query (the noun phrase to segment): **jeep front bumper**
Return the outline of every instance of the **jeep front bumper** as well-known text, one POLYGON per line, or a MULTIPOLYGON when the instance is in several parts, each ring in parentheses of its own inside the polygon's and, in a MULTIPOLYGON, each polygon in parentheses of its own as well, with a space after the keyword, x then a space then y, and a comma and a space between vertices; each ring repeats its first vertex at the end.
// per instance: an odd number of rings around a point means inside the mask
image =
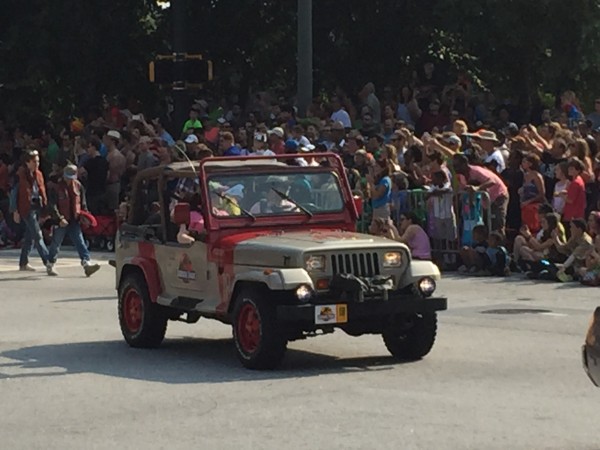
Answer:
POLYGON ((418 296, 405 296, 404 298, 385 301, 381 300, 369 300, 362 302, 331 302, 326 305, 319 303, 310 303, 294 305, 277 305, 277 317, 279 321, 321 326, 333 325, 338 326, 348 323, 366 320, 392 318, 397 315, 431 313, 447 309, 447 299, 442 297, 423 298, 418 296), (331 320, 327 321, 327 317, 321 314, 326 307, 331 311, 331 320))

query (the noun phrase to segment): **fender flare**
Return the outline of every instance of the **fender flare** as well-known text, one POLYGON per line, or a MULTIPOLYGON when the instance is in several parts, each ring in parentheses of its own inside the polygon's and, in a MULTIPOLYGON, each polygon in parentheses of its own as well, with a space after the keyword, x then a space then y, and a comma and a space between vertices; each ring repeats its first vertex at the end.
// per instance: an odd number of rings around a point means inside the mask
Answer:
POLYGON ((408 267, 399 280, 398 288, 403 288, 418 281, 419 280, 425 277, 429 277, 437 281, 441 279, 441 274, 439 268, 432 261, 411 260, 408 267))
POLYGON ((158 264, 156 260, 138 256, 127 258, 123 261, 123 265, 121 271, 121 279, 128 266, 135 267, 142 271, 145 279, 151 301, 155 303, 158 297, 163 291, 158 264))

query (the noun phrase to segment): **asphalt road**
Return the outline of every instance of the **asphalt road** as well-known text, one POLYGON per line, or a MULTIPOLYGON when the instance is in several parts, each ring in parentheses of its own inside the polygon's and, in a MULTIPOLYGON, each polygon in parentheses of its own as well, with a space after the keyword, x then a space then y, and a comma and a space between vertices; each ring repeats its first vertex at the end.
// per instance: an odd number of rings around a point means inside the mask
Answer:
POLYGON ((93 278, 86 279, 75 258, 64 258, 58 266, 61 277, 49 278, 42 271, 34 274, 15 272, 16 252, 1 251, 0 260, 0 449, 332 449, 599 449, 600 390, 593 387, 581 368, 580 348, 593 309, 598 305, 598 289, 523 280, 446 278, 437 289, 449 297, 450 310, 441 314, 438 339, 433 351, 421 362, 397 364, 389 357, 379 336, 349 337, 340 332, 291 344, 282 369, 268 373, 244 370, 236 359, 229 327, 203 319, 196 324, 170 323, 165 344, 158 350, 131 350, 122 340, 117 321, 113 269, 106 264, 93 278), (523 309, 544 310, 524 314, 523 309))

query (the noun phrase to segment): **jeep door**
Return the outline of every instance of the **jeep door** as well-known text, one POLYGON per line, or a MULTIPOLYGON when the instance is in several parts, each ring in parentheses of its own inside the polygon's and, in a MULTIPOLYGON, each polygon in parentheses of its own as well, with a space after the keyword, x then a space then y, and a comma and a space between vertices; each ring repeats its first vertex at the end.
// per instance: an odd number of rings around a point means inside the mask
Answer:
POLYGON ((203 219, 201 211, 199 211, 202 200, 199 196, 199 179, 193 172, 188 175, 169 178, 165 180, 166 196, 171 199, 165 207, 169 210, 166 241, 161 261, 164 266, 164 274, 165 288, 171 297, 178 297, 180 305, 200 311, 213 311, 216 304, 211 285, 217 283, 215 272, 208 265, 206 235, 203 229, 203 219), (177 242, 178 226, 171 222, 170 213, 178 202, 189 203, 191 209, 189 229, 198 232, 197 240, 191 244, 181 244, 177 242))

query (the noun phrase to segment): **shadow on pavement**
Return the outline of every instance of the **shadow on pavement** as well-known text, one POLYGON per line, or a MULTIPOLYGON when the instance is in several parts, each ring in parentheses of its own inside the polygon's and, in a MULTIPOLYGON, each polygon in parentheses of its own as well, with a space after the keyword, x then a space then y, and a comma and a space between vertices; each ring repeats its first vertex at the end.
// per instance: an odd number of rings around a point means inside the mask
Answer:
MULTIPOLYGON (((42 278, 47 278, 47 275, 44 274, 43 277, 42 277, 41 273, 40 275, 24 276, 23 275, 16 277, 0 277, 0 282, 13 281, 38 281, 42 279, 42 278)), ((18 271, 13 271, 13 273, 22 273, 17 270, 18 271)), ((11 273, 9 272, 4 272, 7 273, 11 273)))
POLYGON ((59 303, 80 302, 94 301, 107 300, 116 301, 117 299, 116 294, 114 295, 106 296, 90 297, 71 299, 66 299, 53 301, 53 303, 59 303))
POLYGON ((0 378, 22 378, 87 373, 172 384, 193 383, 217 383, 258 380, 270 380, 309 377, 332 373, 380 370, 391 370, 398 362, 390 356, 380 356, 340 359, 333 356, 291 349, 287 352, 282 367, 273 371, 253 371, 243 368, 236 357, 233 341, 229 339, 187 339, 167 339, 160 348, 155 350, 133 349, 121 341, 71 343, 28 347, 2 352, 0 356, 15 361, 0 365, 0 378), (16 368, 10 375, 2 374, 2 367, 16 368), (65 369, 57 373, 57 368, 65 369), (14 373, 21 369, 24 373, 14 373))

